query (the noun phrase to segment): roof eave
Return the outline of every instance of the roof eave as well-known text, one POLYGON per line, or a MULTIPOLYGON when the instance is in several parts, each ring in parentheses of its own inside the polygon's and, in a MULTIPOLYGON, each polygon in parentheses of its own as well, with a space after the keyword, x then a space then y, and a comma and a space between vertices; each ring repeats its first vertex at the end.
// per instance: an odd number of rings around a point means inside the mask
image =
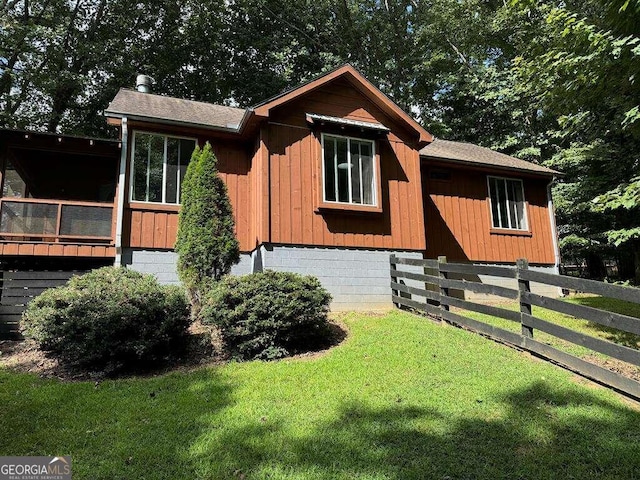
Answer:
POLYGON ((255 113, 253 108, 246 108, 242 118, 238 126, 237 133, 242 134, 243 134, 251 118, 254 117, 255 113))
POLYGON ((446 163, 452 163, 457 165, 472 166, 485 169, 524 173, 537 176, 549 177, 564 176, 564 174, 555 170, 545 171, 514 167, 499 165, 474 162, 460 159, 456 159, 420 154, 420 159, 428 159, 435 160, 446 163))
POLYGON ((0 134, 6 134, 17 133, 28 136, 41 136, 53 138, 60 138, 76 140, 87 140, 95 142, 100 142, 112 144, 119 144, 121 140, 88 136, 63 134, 52 132, 47 132, 14 128, 1 127, 0 130, 0 134))
POLYGON ((230 127, 216 126, 194 122, 190 122, 168 119, 159 117, 139 115, 140 114, 129 114, 124 112, 104 111, 104 116, 108 118, 126 118, 130 120, 166 125, 191 127, 206 130, 211 130, 229 133, 233 133, 237 134, 241 132, 242 123, 246 116, 246 112, 240 123, 237 127, 230 127))
POLYGON ((343 65, 312 80, 304 83, 264 101, 253 108, 256 116, 267 118, 269 116, 270 110, 294 99, 307 92, 312 90, 343 75, 349 68, 354 68, 347 65, 343 65))
POLYGON ((356 81, 354 85, 357 89, 361 84, 368 90, 369 96, 382 110, 394 117, 401 122, 409 125, 418 135, 417 141, 421 148, 425 145, 434 141, 435 137, 427 131, 418 122, 399 107, 390 98, 356 70, 352 68, 347 72, 356 81))

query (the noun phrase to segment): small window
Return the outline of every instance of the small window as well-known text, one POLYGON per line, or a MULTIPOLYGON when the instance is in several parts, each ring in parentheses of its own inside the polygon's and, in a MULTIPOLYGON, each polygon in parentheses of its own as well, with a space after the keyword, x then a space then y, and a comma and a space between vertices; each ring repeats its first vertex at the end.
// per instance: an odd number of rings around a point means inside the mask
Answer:
POLYGON ((492 224, 494 228, 525 230, 527 229, 523 184, 521 180, 517 180, 497 177, 488 177, 490 199, 492 219, 492 224))
POLYGON ((187 167, 196 144, 195 139, 180 138, 156 134, 135 132, 132 151, 132 167, 131 200, 135 201, 174 204, 180 204, 180 187, 186 173, 187 167))
POLYGON ((324 193, 323 198, 325 202, 331 202, 375 206, 377 201, 376 197, 375 160, 375 150, 373 141, 347 137, 322 135, 323 153, 323 186, 324 193))

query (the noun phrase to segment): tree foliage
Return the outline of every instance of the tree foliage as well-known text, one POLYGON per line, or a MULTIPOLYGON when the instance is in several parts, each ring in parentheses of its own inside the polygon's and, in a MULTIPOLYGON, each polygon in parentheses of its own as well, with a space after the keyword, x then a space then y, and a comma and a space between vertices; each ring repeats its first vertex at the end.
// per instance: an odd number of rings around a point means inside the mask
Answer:
POLYGON ((160 91, 173 91, 175 95, 190 96, 195 92, 214 92, 214 98, 209 94, 208 100, 222 100, 223 93, 216 97, 215 78, 222 78, 224 69, 214 54, 203 58, 199 46, 206 44, 207 51, 217 47, 219 27, 214 17, 209 17, 206 29, 198 24, 200 9, 215 8, 215 1, 207 1, 207 8, 192 0, 178 3, 168 0, 132 2, 121 0, 14 0, 0 1, 0 126, 93 135, 114 136, 115 130, 109 130, 100 114, 121 86, 133 86, 136 73, 149 73, 156 77, 160 91), (195 42, 196 35, 202 35, 203 43, 195 42), (204 66, 210 76, 204 78, 204 66), (206 60, 206 66, 198 60, 206 60))
POLYGON ((638 116, 640 61, 640 2, 631 0, 590 0, 575 2, 517 2, 518 9, 545 18, 535 45, 518 58, 515 71, 520 84, 524 86, 541 110, 558 119, 552 140, 558 148, 547 160, 547 164, 567 174, 555 190, 563 246, 567 249, 581 243, 589 254, 618 256, 622 266, 635 263, 635 279, 640 282, 640 243, 638 233, 640 226, 640 207, 637 178, 640 174, 640 124, 638 116))
POLYGON ((99 115, 121 86, 132 86, 137 72, 155 77, 157 93, 230 105, 250 106, 348 61, 435 135, 475 143, 556 168, 566 174, 554 190, 564 253, 579 251, 593 259, 603 255, 640 259, 640 245, 633 233, 640 225, 633 180, 640 175, 640 34, 640 0, 333 0, 188 0, 178 3, 167 0, 130 2, 122 0, 20 0, 0 2, 0 125, 93 135, 115 135, 99 115))
POLYGON ((230 272, 232 266, 239 261, 239 244, 235 236, 233 212, 228 196, 226 186, 218 174, 217 160, 211 149, 211 145, 207 142, 203 148, 196 147, 188 166, 181 190, 181 205, 175 249, 178 255, 178 274, 191 295, 192 303, 197 307, 202 294, 206 289, 210 281, 217 281, 230 272))

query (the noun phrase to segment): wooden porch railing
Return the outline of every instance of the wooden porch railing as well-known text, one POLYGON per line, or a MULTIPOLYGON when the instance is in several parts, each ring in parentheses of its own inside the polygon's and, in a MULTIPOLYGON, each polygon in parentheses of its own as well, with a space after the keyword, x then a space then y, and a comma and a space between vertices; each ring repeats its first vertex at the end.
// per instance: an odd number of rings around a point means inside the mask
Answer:
POLYGON ((49 199, 2 197, 0 201, 0 239, 7 241, 36 241, 54 243, 69 241, 82 242, 111 243, 114 237, 113 232, 114 224, 113 220, 114 208, 113 203, 86 202, 49 199))

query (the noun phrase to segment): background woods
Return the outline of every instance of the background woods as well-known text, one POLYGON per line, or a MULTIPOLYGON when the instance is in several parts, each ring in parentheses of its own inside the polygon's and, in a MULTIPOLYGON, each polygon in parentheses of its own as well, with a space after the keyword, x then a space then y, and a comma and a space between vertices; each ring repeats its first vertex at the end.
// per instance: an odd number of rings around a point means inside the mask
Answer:
POLYGON ((537 1, 533 0, 360 0, 230 0, 141 1, 107 0, 0 0, 0 126, 99 136, 115 136, 100 114, 121 86, 132 87, 136 73, 147 73, 156 79, 155 92, 185 98, 247 107, 344 62, 349 62, 438 137, 472 142, 556 168, 566 174, 554 190, 564 260, 586 261, 592 276, 605 276, 604 259, 617 260, 620 277, 640 279, 640 122, 638 77, 640 72, 640 1, 632 0, 537 1))

